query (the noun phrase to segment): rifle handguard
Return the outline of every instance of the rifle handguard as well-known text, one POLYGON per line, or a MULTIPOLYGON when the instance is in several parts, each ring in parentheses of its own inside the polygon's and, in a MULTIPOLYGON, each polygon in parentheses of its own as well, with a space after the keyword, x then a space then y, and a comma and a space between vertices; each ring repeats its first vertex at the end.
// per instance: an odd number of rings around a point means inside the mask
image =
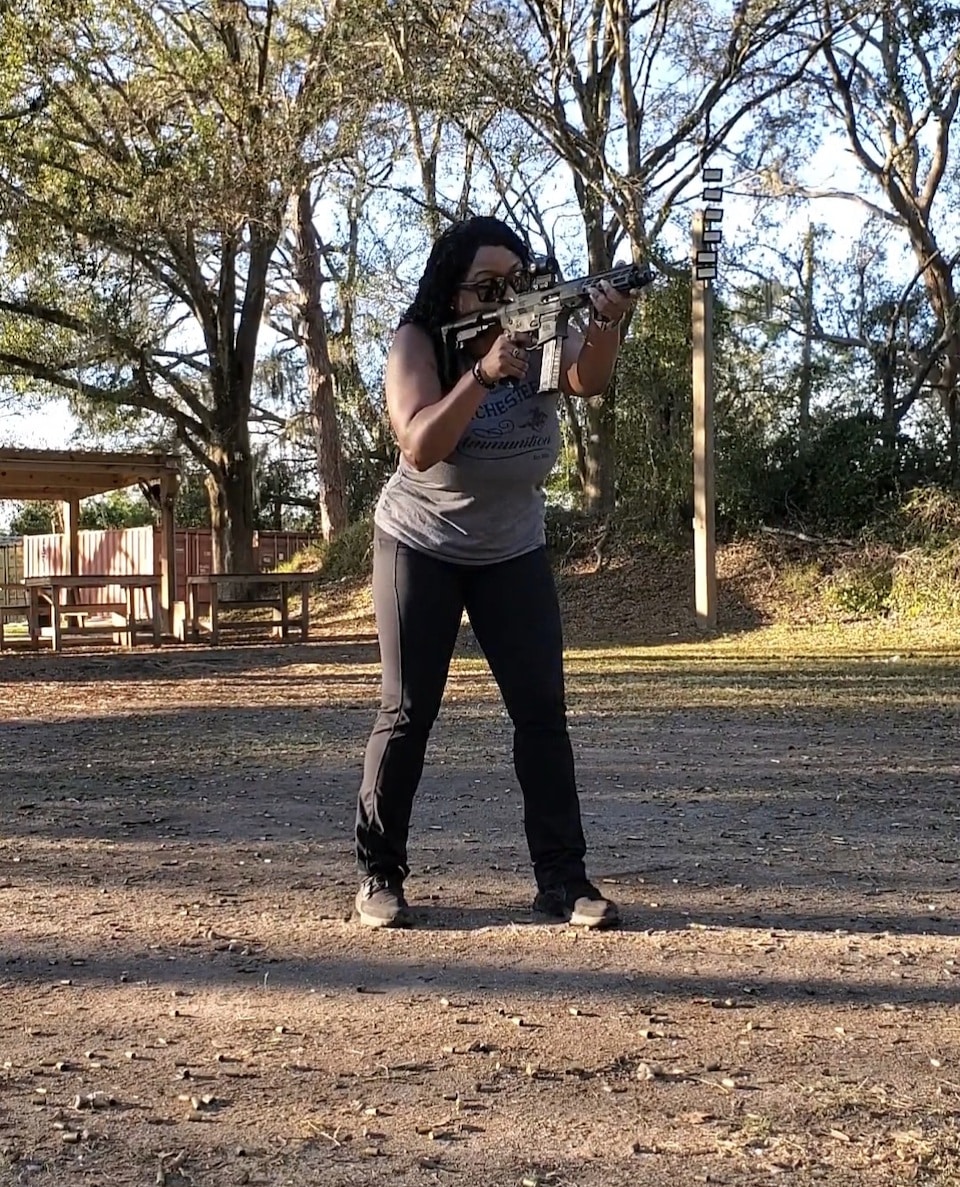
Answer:
MULTIPOLYGON (((563 341, 566 337, 569 317, 576 311, 585 309, 591 305, 588 293, 599 281, 608 281, 620 294, 641 289, 653 281, 654 275, 650 267, 631 265, 618 265, 609 272, 550 285, 551 271, 533 268, 528 291, 521 293, 494 309, 483 309, 443 326, 441 331, 444 342, 459 350, 489 331, 534 336, 535 348, 543 350, 538 391, 554 390, 558 386, 563 341)), ((590 320, 604 333, 615 331, 623 319, 605 322, 602 316, 593 310, 590 320)), ((479 367, 475 365, 472 376, 487 390, 496 384, 487 384, 479 367)))

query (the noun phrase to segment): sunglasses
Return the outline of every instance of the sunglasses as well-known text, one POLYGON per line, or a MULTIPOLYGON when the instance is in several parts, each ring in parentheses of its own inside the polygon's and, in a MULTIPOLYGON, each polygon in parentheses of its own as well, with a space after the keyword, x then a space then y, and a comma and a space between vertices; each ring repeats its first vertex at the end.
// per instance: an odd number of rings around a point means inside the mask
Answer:
POLYGON ((524 284, 527 279, 525 272, 520 269, 506 276, 492 277, 475 282, 460 284, 460 289, 474 292, 481 303, 486 304, 499 304, 504 302, 508 289, 519 293, 525 291, 528 286, 524 284))

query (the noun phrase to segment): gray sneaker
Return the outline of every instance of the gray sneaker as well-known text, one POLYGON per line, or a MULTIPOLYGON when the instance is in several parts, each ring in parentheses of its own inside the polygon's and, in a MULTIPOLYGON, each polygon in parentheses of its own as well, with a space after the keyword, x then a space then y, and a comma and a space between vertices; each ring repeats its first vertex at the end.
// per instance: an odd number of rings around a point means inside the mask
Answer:
POLYGON ((407 927, 410 922, 407 903, 403 894, 403 880, 398 876, 387 877, 382 875, 374 875, 364 879, 356 896, 355 904, 360 923, 365 926, 377 928, 384 927, 407 927))
POLYGON ((533 905, 533 910, 556 920, 567 920, 571 925, 587 928, 607 928, 617 926, 619 922, 619 912, 616 904, 605 898, 599 890, 585 879, 565 884, 560 884, 542 889, 537 895, 533 905))

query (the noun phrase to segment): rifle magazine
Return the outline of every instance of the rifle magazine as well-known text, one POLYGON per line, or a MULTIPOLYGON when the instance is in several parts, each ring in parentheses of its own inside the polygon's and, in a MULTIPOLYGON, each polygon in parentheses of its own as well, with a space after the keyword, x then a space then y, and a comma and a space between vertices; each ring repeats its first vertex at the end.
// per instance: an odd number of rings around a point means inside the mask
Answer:
POLYGON ((553 338, 545 344, 543 348, 539 391, 558 391, 560 384, 560 375, 562 360, 562 340, 558 338, 553 338))

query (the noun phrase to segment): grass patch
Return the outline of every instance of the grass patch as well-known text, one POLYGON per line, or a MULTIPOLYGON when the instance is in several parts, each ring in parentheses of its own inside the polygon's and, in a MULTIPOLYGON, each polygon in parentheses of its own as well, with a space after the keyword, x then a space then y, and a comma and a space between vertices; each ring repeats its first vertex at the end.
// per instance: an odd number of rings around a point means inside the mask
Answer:
MULTIPOLYGON (((568 646, 566 654, 567 684, 572 714, 627 715, 681 710, 740 710, 784 714, 823 708, 858 715, 884 708, 922 709, 932 715, 956 712, 960 704, 960 680, 957 663, 960 645, 955 628, 946 623, 938 630, 913 624, 886 623, 763 628, 753 633, 710 640, 652 645, 568 646)), ((492 701, 499 698, 482 656, 457 657, 451 668, 451 694, 458 700, 492 701)))

